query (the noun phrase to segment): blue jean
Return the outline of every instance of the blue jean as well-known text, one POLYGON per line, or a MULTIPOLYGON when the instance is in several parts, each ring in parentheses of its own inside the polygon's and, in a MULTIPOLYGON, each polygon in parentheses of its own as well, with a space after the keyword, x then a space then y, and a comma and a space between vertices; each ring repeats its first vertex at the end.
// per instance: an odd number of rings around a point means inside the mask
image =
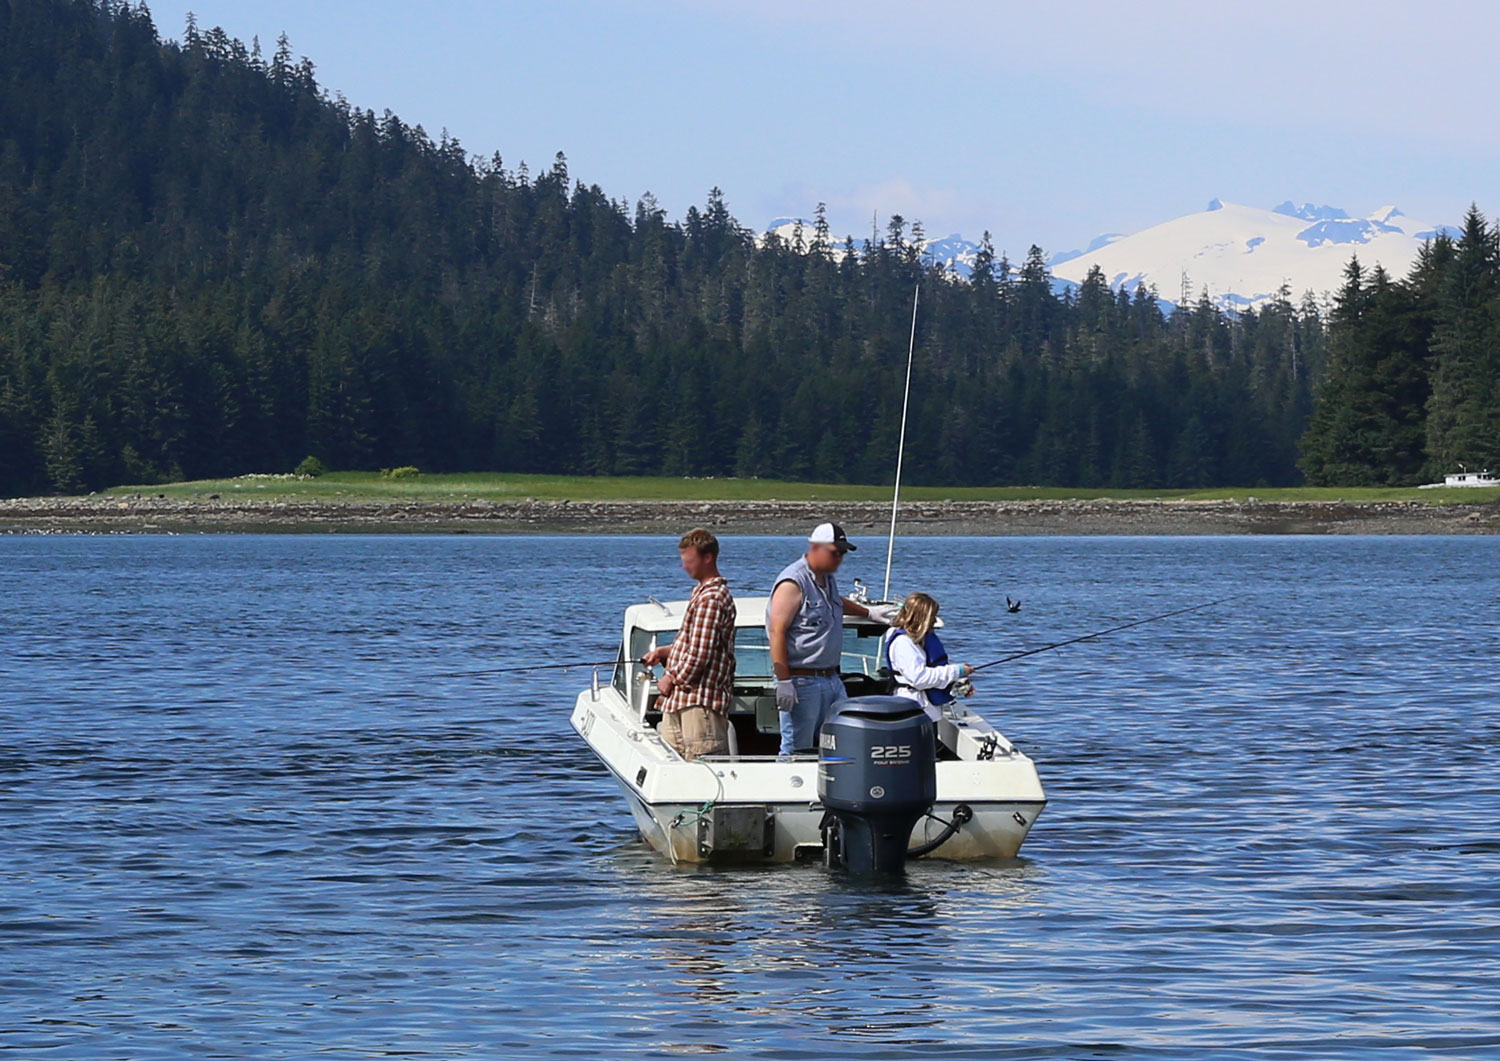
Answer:
POLYGON ((792 680, 797 694, 797 702, 791 711, 779 713, 781 741, 779 754, 789 754, 795 751, 811 749, 817 747, 818 733, 831 705, 847 695, 842 682, 837 676, 794 676, 792 680))

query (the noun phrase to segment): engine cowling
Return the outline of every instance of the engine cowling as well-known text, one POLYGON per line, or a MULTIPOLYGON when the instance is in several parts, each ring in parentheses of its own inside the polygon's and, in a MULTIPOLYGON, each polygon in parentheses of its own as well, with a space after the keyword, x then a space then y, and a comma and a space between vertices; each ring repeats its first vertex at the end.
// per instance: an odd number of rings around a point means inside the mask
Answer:
POLYGON ((902 696, 869 696, 844 699, 833 704, 820 732, 819 797, 828 815, 825 825, 825 860, 859 874, 900 872, 904 867, 911 833, 917 821, 930 811, 936 797, 936 750, 933 724, 919 704, 902 696))

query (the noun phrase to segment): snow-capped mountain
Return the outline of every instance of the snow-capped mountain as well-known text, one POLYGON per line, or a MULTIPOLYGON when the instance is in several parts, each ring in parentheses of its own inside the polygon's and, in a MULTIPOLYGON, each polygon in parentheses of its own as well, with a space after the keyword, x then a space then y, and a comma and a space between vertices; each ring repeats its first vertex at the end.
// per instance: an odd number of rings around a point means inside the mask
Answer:
MULTIPOLYGON (((972 265, 980 245, 955 233, 942 238, 930 238, 922 240, 922 259, 928 264, 942 264, 952 276, 966 280, 972 275, 972 265)), ((797 237, 797 225, 801 225, 801 237, 805 247, 812 239, 814 222, 808 219, 785 217, 773 220, 760 238, 762 242, 772 234, 789 245, 794 245, 797 237)), ((1076 288, 1075 283, 1054 273, 1051 286, 1055 294, 1063 295, 1076 288)), ((830 254, 836 262, 847 253, 844 236, 831 237, 830 254)), ((1088 249, 1095 250, 1120 237, 1117 233, 1096 238, 1088 249)), ((1073 251, 1050 260, 1056 262, 1088 253, 1084 251, 1073 251)), ((863 252, 865 241, 855 238, 855 254, 863 252)), ((1159 298, 1158 302, 1165 312, 1171 312, 1172 304, 1159 298)), ((1013 269, 1020 262, 1012 261, 1013 269)))
MULTIPOLYGON (((929 264, 942 264, 958 278, 968 279, 971 274, 973 262, 980 245, 955 233, 942 238, 927 238, 922 241, 923 260, 929 264)), ((802 226, 802 238, 805 246, 811 240, 814 222, 790 216, 774 219, 767 227, 765 235, 773 233, 785 243, 791 244, 796 240, 798 223, 802 226)), ((1082 257, 1125 237, 1117 232, 1096 237, 1085 250, 1074 250, 1050 256, 1048 260, 1050 265, 1057 265, 1082 257)), ((844 237, 835 237, 831 252, 836 261, 845 253, 844 237)), ((1058 284, 1059 290, 1074 286, 1071 281, 1058 284)), ((863 241, 855 239, 856 254, 863 248, 863 241)), ((1012 258, 1012 267, 1019 265, 1019 260, 1012 258)))
POLYGON ((1215 198, 1204 211, 1173 219, 1129 236, 1114 238, 1081 254, 1052 260, 1054 276, 1079 284, 1096 263, 1112 287, 1154 286, 1159 297, 1179 302, 1184 292, 1195 300, 1206 287, 1211 298, 1227 309, 1241 309, 1271 301, 1284 284, 1294 301, 1310 290, 1317 296, 1337 289, 1350 258, 1357 255, 1364 266, 1382 265, 1394 277, 1404 276, 1416 259, 1422 243, 1442 231, 1457 235, 1453 229, 1412 220, 1390 205, 1363 217, 1352 217, 1340 208, 1285 202, 1270 210, 1222 202, 1215 198))
POLYGON ((942 238, 924 240, 923 249, 923 259, 930 263, 941 263, 958 276, 967 278, 971 275, 974 258, 979 248, 977 243, 964 239, 961 235, 954 233, 942 238))
MULTIPOLYGON (((943 238, 929 238, 922 241, 923 260, 929 263, 941 263, 960 277, 967 278, 970 274, 974 257, 979 245, 955 233, 943 238)), ((802 228, 804 246, 812 240, 814 222, 810 220, 784 217, 773 220, 767 228, 766 235, 773 233, 784 242, 790 244, 795 240, 799 222, 802 228)), ((830 252, 836 261, 845 254, 844 236, 832 236, 830 252)), ((856 254, 863 249, 863 241, 855 238, 856 254)))
MULTIPOLYGON (((1055 254, 1050 258, 1055 290, 1060 293, 1081 283, 1093 265, 1098 264, 1110 286, 1133 291, 1139 284, 1154 289, 1165 310, 1186 296, 1195 301, 1206 287, 1211 298, 1225 309, 1244 309, 1271 301, 1284 283, 1295 302, 1309 291, 1318 297, 1338 288, 1349 259, 1356 255, 1369 269, 1379 264, 1396 278, 1407 274, 1423 243, 1442 231, 1457 236, 1453 228, 1414 221, 1393 206, 1385 206, 1364 217, 1353 217, 1340 208, 1285 202, 1269 210, 1214 200, 1201 212, 1189 214, 1130 235, 1111 233, 1097 237, 1084 249, 1055 254)), ((957 234, 922 240, 923 260, 944 265, 957 277, 968 279, 978 244, 957 234)), ((808 219, 778 218, 766 229, 790 244, 800 220, 804 244, 812 239, 813 223, 808 219)), ((842 236, 831 249, 836 259, 845 253, 842 236)), ((856 254, 864 245, 856 238, 856 254)))

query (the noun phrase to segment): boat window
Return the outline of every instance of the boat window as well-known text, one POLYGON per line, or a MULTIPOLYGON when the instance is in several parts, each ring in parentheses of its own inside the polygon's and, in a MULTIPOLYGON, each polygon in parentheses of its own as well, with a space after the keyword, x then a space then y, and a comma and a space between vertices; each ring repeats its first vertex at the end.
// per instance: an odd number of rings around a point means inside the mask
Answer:
POLYGON ((674 630, 658 631, 645 631, 634 628, 631 632, 629 647, 632 659, 638 659, 654 647, 665 647, 671 644, 678 632, 674 630))
MULTIPOLYGON (((886 631, 884 627, 871 625, 844 625, 840 669, 845 674, 876 675, 881 665, 881 638, 886 631)), ((736 679, 740 684, 770 679, 771 671, 767 633, 761 627, 739 627, 736 632, 736 679)), ((651 632, 634 629, 629 633, 628 646, 631 660, 637 660, 654 646, 665 647, 671 644, 678 632, 672 630, 651 632)), ((613 678, 613 686, 629 700, 634 686, 634 666, 625 666, 622 658, 617 662, 613 678)))
POLYGON ((736 658, 736 669, 735 676, 737 681, 748 679, 768 679, 771 673, 767 635, 763 628, 751 627, 741 627, 736 630, 735 652, 736 658))
POLYGON ((844 674, 862 674, 873 677, 881 666, 880 655, 882 637, 887 632, 885 627, 863 626, 845 626, 841 670, 844 674))
POLYGON ((628 678, 627 673, 628 669, 624 664, 623 648, 617 656, 612 679, 612 684, 616 691, 628 700, 628 678))
MULTIPOLYGON (((628 640, 628 645, 631 661, 636 661, 654 647, 664 647, 671 644, 676 635, 676 630, 656 631, 645 631, 632 628, 628 640)), ((635 710, 642 709, 639 698, 642 693, 649 698, 651 691, 645 683, 636 681, 641 670, 638 665, 616 666, 616 687, 635 710)), ((659 673, 659 668, 653 668, 653 675, 659 673)))
MULTIPOLYGON (((843 629, 843 643, 840 668, 844 674, 862 674, 874 676, 880 665, 879 661, 881 636, 885 631, 884 627, 846 625, 843 629)), ((751 627, 739 627, 736 633, 736 680, 742 683, 759 679, 769 679, 771 672, 767 634, 763 628, 751 627)))

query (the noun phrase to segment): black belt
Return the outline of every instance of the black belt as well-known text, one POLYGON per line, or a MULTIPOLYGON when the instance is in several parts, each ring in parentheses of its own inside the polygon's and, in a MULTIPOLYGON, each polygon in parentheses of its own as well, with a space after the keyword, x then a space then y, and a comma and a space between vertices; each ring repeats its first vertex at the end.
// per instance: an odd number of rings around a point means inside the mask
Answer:
POLYGON ((794 676, 831 677, 839 675, 838 668, 834 667, 820 668, 807 668, 789 667, 789 675, 794 676))

